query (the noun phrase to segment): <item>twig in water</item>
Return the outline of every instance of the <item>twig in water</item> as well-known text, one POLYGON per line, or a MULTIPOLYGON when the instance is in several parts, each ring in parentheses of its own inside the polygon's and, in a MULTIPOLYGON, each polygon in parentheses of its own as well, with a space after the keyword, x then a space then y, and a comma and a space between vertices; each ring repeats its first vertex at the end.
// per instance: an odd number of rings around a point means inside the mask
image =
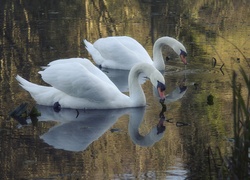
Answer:
POLYGON ((224 76, 224 73, 222 69, 224 65, 224 62, 220 68, 220 70, 224 76))
POLYGON ((217 62, 216 58, 213 57, 212 60, 212 67, 214 68, 215 67, 217 62))

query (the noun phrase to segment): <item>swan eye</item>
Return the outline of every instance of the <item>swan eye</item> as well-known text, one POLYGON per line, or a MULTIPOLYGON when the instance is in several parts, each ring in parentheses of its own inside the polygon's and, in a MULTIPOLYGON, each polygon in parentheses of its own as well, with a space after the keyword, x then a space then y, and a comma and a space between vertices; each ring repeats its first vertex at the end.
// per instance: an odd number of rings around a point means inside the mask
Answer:
POLYGON ((160 88, 161 92, 165 91, 166 87, 165 84, 161 83, 162 82, 156 81, 158 82, 157 87, 157 89, 160 88))
POLYGON ((187 55, 187 53, 181 49, 179 50, 181 51, 180 55, 183 55, 185 58, 187 55))

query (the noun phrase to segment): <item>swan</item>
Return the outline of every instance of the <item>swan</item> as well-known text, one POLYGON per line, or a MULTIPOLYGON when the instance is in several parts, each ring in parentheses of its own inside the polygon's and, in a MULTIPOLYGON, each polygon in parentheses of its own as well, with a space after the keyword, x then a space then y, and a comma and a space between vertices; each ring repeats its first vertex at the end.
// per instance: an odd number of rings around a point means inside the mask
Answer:
POLYGON ((188 64, 186 59, 187 53, 186 48, 180 42, 173 38, 167 36, 159 38, 155 43, 153 47, 153 61, 147 52, 140 43, 139 43, 134 39, 130 37, 126 36, 114 36, 112 37, 100 38, 92 44, 85 39, 84 43, 87 50, 91 55, 96 64, 104 68, 119 69, 130 70, 136 63, 145 62, 155 66, 158 70, 163 71, 165 70, 165 65, 161 50, 163 45, 167 45, 173 49, 180 57, 181 61, 185 64, 188 64))
POLYGON ((39 71, 43 80, 52 86, 43 86, 32 83, 17 75, 16 78, 22 88, 29 92, 38 105, 52 106, 58 102, 61 108, 84 109, 110 109, 146 106, 146 98, 138 79, 141 73, 145 74, 150 80, 154 87, 158 88, 160 97, 164 100, 165 80, 162 74, 154 67, 146 63, 140 63, 135 65, 130 71, 128 79, 129 89, 129 95, 123 94, 107 76, 89 60, 84 58, 72 58, 68 59, 62 59, 51 62, 43 71, 39 71))

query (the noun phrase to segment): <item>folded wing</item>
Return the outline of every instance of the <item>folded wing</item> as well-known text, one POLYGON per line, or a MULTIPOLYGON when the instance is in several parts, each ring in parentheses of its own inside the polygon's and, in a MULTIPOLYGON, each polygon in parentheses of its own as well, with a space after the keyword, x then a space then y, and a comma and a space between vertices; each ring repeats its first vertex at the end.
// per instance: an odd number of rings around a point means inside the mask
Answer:
POLYGON ((39 72, 41 75, 43 80, 55 88, 69 95, 80 98, 84 98, 93 101, 99 101, 108 99, 112 100, 115 94, 121 93, 115 85, 111 81, 106 79, 105 74, 98 69, 94 71, 89 71, 88 66, 85 67, 84 65, 76 61, 72 62, 51 63, 45 70, 39 72))

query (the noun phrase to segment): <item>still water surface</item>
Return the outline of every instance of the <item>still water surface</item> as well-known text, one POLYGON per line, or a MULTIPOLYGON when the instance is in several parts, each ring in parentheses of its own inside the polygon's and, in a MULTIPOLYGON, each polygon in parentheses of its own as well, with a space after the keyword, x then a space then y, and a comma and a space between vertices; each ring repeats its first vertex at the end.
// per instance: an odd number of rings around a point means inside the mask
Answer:
MULTIPOLYGON (((250 44, 250 10, 249 3, 242 0, 216 1, 218 0, 203 1, 199 0, 193 1, 180 0, 176 1, 110 1, 79 1, 74 2, 64 1, 52 1, 45 3, 33 1, 2 1, 0 8, 0 38, 1 94, 0 145, 0 178, 5 179, 155 179, 203 179, 214 178, 218 176, 214 167, 209 165, 208 149, 212 149, 216 157, 216 150, 219 146, 222 156, 230 154, 231 143, 226 140, 232 137, 232 93, 230 85, 230 81, 232 70, 238 70, 239 64, 249 72, 250 44), (182 98, 167 104, 167 111, 163 113, 168 121, 164 121, 165 130, 157 135, 157 126, 161 122, 159 117, 162 107, 153 95, 152 85, 147 81, 142 85, 147 98, 147 107, 141 108, 100 111, 92 110, 86 111, 65 109, 57 113, 48 107, 36 106, 42 114, 35 125, 27 121, 28 125, 21 125, 7 114, 23 102, 27 102, 29 110, 36 105, 28 93, 21 89, 14 78, 18 74, 35 83, 43 84, 38 73, 40 67, 60 58, 83 57, 91 58, 85 49, 82 41, 85 37, 90 43, 104 36, 128 35, 134 38, 143 45, 152 56, 152 47, 155 40, 163 36, 170 36, 176 38, 184 44, 188 52, 188 67, 183 65, 167 47, 162 54, 170 56, 170 60, 166 64, 166 70, 164 74, 167 86, 167 94, 178 88, 179 81, 186 79, 187 90, 182 98), (207 98, 210 94, 214 96, 213 105, 208 105, 207 98), (185 126, 177 126, 177 122, 185 123, 185 126), (212 66, 213 57, 217 60, 212 66)), ((116 72, 106 71, 108 75, 116 77, 116 72)))

